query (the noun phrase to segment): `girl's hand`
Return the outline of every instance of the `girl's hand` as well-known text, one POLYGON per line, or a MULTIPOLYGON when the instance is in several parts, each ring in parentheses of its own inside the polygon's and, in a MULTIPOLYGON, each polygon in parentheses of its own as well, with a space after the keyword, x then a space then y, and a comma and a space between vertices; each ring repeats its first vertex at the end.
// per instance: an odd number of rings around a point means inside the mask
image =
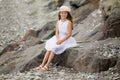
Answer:
POLYGON ((63 42, 60 40, 59 40, 55 43, 58 45, 59 45, 63 42))

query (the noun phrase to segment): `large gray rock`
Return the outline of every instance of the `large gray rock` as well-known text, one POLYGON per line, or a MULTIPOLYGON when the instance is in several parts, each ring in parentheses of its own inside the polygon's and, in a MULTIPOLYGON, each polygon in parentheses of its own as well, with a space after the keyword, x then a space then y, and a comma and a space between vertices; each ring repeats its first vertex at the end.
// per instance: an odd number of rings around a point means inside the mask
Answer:
MULTIPOLYGON (((119 51, 120 51, 119 43, 120 43, 119 39, 108 39, 106 40, 93 42, 85 43, 80 44, 79 47, 68 49, 66 51, 59 55, 55 55, 54 60, 52 62, 57 66, 59 65, 68 67, 72 68, 77 71, 84 72, 99 72, 108 70, 109 68, 113 67, 117 64, 119 51)), ((24 70, 28 70, 34 67, 39 65, 40 64, 41 64, 43 57, 45 54, 46 50, 44 49, 39 56, 33 59, 29 62, 28 63, 24 68, 24 70)))
POLYGON ((24 50, 20 49, 20 48, 16 51, 7 52, 4 54, 0 56, 0 74, 6 74, 14 72, 23 71, 25 66, 27 65, 27 63, 36 57, 41 54, 41 52, 43 49, 43 44, 39 45, 32 46, 24 50))
POLYGON ((120 50, 117 51, 116 47, 119 47, 119 44, 117 43, 120 43, 119 39, 116 40, 110 39, 107 40, 101 41, 96 42, 86 43, 80 45, 80 48, 74 48, 67 50, 62 54, 60 55, 56 55, 56 56, 53 62, 54 63, 58 65, 65 65, 65 66, 74 68, 76 71, 87 72, 99 72, 108 70, 109 68, 115 66, 118 60, 118 58, 117 53, 118 55, 120 50), (115 51, 112 51, 113 50, 115 51))
POLYGON ((44 42, 41 40, 46 39, 50 38, 53 34, 54 34, 55 30, 54 22, 48 22, 48 23, 44 25, 42 29, 36 30, 28 30, 24 36, 18 41, 9 43, 0 53, 0 57, 1 63, 0 63, 1 65, 0 74, 2 73, 6 73, 4 74, 17 71, 23 71, 28 70, 39 65, 42 60, 43 56, 41 56, 40 54, 44 55, 42 51, 45 51, 43 50, 44 48, 42 43, 44 42), (38 57, 37 56, 39 57, 40 58, 39 60, 41 61, 38 61, 39 63, 36 62, 36 60, 33 59, 38 57), (5 69, 8 65, 9 65, 9 68, 5 69), (10 64, 8 61, 6 60, 10 60, 10 64), (39 54, 41 57, 38 56, 39 54), (6 58, 6 59, 3 58, 7 57, 6 58), (25 54, 25 58, 24 56, 25 54), (31 64, 32 62, 32 66, 31 64), (12 57, 9 57, 10 56, 12 57), (22 57, 19 57, 20 56, 22 57))
POLYGON ((87 4, 92 2, 97 4, 93 4, 96 5, 97 5, 99 1, 100 0, 71 0, 70 3, 73 7, 78 8, 83 6, 87 4))
POLYGON ((104 33, 104 37, 106 38, 113 37, 111 38, 120 37, 120 11, 118 14, 114 15, 110 15, 106 21, 105 22, 105 27, 103 31, 104 33))
POLYGON ((84 19, 91 13, 95 10, 98 9, 99 5, 99 0, 71 0, 70 3, 70 4, 74 10, 75 7, 74 13, 73 11, 74 16, 73 14, 74 18, 75 23, 77 23, 83 20, 84 19))
POLYGON ((90 41, 94 41, 103 39, 104 33, 103 35, 103 30, 104 22, 102 16, 101 10, 99 9, 96 10, 92 12, 92 13, 88 15, 88 17, 74 26, 73 35, 77 41, 83 41, 87 40, 90 41))
POLYGON ((104 32, 105 38, 112 37, 112 38, 116 37, 120 37, 120 27, 119 29, 120 25, 120 1, 118 0, 101 0, 100 3, 100 7, 102 11, 104 16, 105 24, 103 32, 104 32))
MULTIPOLYGON (((5 32, 5 33, 4 37, 1 33, 2 40, 6 40, 9 39, 7 42, 11 42, 11 38, 10 40, 9 37, 14 37, 13 39, 19 38, 15 36, 19 36, 24 35, 25 31, 23 31, 31 28, 35 29, 40 28, 36 30, 29 30, 21 40, 17 42, 9 44, 2 52, 0 58, 0 73, 4 73, 4 74, 17 71, 23 71, 28 70, 39 65, 40 64, 45 53, 44 47, 43 44, 39 45, 35 44, 41 43, 39 38, 43 39, 47 39, 51 37, 54 33, 55 32, 54 21, 57 19, 53 17, 56 16, 57 11, 50 13, 46 10, 48 9, 49 2, 44 2, 47 0, 38 0, 40 1, 34 0, 16 0, 16 2, 13 0, 10 2, 5 0, 1 0, 0 4, 3 4, 1 8, 0 7, 1 11, 2 9, 0 17, 4 15, 5 18, 1 18, 1 22, 0 26, 2 26, 2 28, 0 32, 5 32), (10 27, 11 25, 10 30, 15 30, 15 34, 11 32, 9 36, 9 32, 5 30, 10 27), (3 23, 4 19, 11 19, 5 23, 3 23), (5 12, 7 11, 11 11, 10 14, 5 12), (9 21, 12 21, 16 23, 10 23, 9 23, 9 21), (17 34, 18 29, 21 34, 17 34), (40 6, 36 3, 41 3, 41 5, 40 6), (17 26, 17 27, 13 27, 13 25, 17 26), (11 5, 15 5, 16 6, 11 6, 11 5), (46 14, 45 16, 46 12, 47 11, 47 16, 46 14), (34 8, 30 8, 33 7, 34 5, 34 8), (43 11, 43 13, 40 12, 43 11), (20 5, 17 4, 22 4, 20 5), (22 13, 22 18, 21 16, 22 13)), ((59 65, 70 67, 72 67, 76 70, 78 71, 89 72, 98 72, 107 70, 111 67, 115 66, 117 62, 117 67, 119 71, 119 64, 120 64, 118 60, 119 48, 117 51, 115 47, 119 47, 120 40, 118 39, 108 39, 103 41, 99 41, 104 38, 103 29, 104 24, 101 9, 103 9, 108 16, 105 20, 107 24, 113 22, 112 26, 113 32, 110 32, 114 37, 118 34, 119 36, 119 17, 117 16, 115 17, 116 14, 119 14, 119 8, 114 8, 119 5, 117 1, 119 0, 110 0, 110 4, 114 4, 107 8, 107 10, 104 3, 103 7, 105 6, 105 8, 98 9, 99 4, 99 0, 82 0, 80 1, 76 0, 72 0, 71 3, 72 7, 77 6, 74 12, 73 11, 75 26, 73 31, 73 35, 78 42, 84 42, 80 44, 79 43, 79 47, 66 50, 63 54, 59 55, 56 55, 53 61, 54 64, 59 65), (116 27, 117 24, 117 29, 116 27)), ((105 28, 106 29, 105 31, 109 30, 109 32, 112 28, 105 28)), ((107 1, 109 2, 109 0, 104 0, 104 2, 107 1)), ((63 0, 56 0, 58 2, 63 0)), ((49 5, 53 6, 54 2, 53 4, 49 5)))
POLYGON ((120 1, 118 0, 100 0, 100 4, 99 8, 103 9, 104 12, 105 10, 105 14, 109 16, 113 14, 114 16, 114 13, 118 13, 120 11, 119 7, 120 9, 120 1))
POLYGON ((116 67, 117 65, 117 72, 120 73, 120 55, 119 53, 118 60, 116 67))
POLYGON ((63 5, 65 1, 66 0, 50 0, 52 1, 48 1, 48 2, 45 6, 49 7, 48 8, 48 9, 53 10, 57 9, 57 7, 59 7, 63 5))

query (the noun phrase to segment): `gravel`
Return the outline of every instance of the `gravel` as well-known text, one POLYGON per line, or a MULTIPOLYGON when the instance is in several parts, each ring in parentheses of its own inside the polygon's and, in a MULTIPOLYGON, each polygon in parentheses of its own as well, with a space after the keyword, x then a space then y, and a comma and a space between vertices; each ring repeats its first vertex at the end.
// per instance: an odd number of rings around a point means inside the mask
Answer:
POLYGON ((116 69, 115 67, 111 68, 107 71, 106 71, 99 73, 91 73, 79 72, 75 72, 72 68, 68 68, 59 66, 55 67, 57 66, 50 66, 49 71, 45 71, 45 72, 37 70, 32 69, 29 71, 22 72, 18 72, 10 74, 4 75, 5 74, 0 75, 0 80, 104 80, 102 79, 107 80, 119 80, 120 78, 120 73, 119 75, 116 71, 115 73, 116 69))

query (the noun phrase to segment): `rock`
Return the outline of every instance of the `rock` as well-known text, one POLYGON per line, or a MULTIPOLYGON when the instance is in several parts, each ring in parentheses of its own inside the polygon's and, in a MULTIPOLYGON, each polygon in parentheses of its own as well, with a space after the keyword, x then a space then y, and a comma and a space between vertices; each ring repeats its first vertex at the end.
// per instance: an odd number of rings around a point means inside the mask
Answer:
POLYGON ((101 79, 97 79, 100 80, 113 80, 109 78, 99 78, 101 79))
POLYGON ((22 39, 18 41, 14 42, 12 42, 5 47, 0 53, 0 55, 5 54, 7 52, 15 51, 19 50, 24 47, 24 49, 29 48, 27 47, 33 46, 37 44, 43 43, 43 41, 35 36, 36 32, 35 35, 32 31, 31 33, 32 30, 31 30, 29 31, 28 31, 22 39))
POLYGON ((98 9, 99 1, 100 0, 71 0, 70 4, 72 4, 70 5, 74 7, 72 8, 76 7, 75 11, 72 13, 75 15, 73 15, 75 23, 80 23, 80 21, 81 21, 87 17, 90 13, 97 9, 98 9), (89 6, 90 6, 90 7, 89 8, 89 6))
POLYGON ((4 54, 0 56, 0 61, 1 59, 0 66, 0 74, 4 74, 16 72, 21 71, 23 71, 24 68, 28 63, 30 61, 36 57, 41 54, 41 52, 43 49, 43 44, 39 45, 31 46, 25 49, 26 50, 22 49, 24 50, 19 50, 15 51, 7 52, 4 54))
POLYGON ((120 73, 120 54, 119 56, 119 60, 118 58, 117 65, 116 64, 117 67, 117 72, 120 73))
MULTIPOLYGON (((40 64, 40 61, 36 62, 36 60, 33 59, 33 58, 37 58, 35 56, 30 56, 30 55, 33 55, 35 53, 36 55, 38 54, 41 54, 42 53, 42 50, 44 47, 41 48, 40 50, 41 50, 41 52, 37 52, 37 54, 35 52, 37 51, 37 49, 39 49, 41 45, 42 46, 43 44, 42 44, 44 42, 42 41, 43 39, 47 39, 54 35, 55 30, 53 28, 56 27, 54 26, 54 22, 48 22, 46 25, 43 26, 45 28, 39 29, 39 30, 28 30, 25 35, 23 36, 23 38, 20 39, 19 41, 16 41, 16 42, 12 42, 4 48, 0 54, 2 58, 1 58, 1 61, 3 61, 3 62, 1 62, 1 70, 0 71, 1 74, 3 72, 5 74, 9 72, 12 72, 12 71, 25 71, 25 70, 28 70, 37 66, 40 64), (5 69, 7 67, 8 64, 10 67, 8 69, 6 69, 8 71, 4 72, 4 70, 2 70, 4 68, 5 69), (9 61, 10 59, 11 63, 8 63, 7 59, 4 60, 4 57, 7 57, 9 61), (28 57, 25 57, 25 59, 22 59, 22 57, 24 57, 23 55, 26 54, 26 56, 28 56, 29 55, 30 56, 29 58, 28 57), (19 64, 16 64, 17 63, 17 61, 20 61, 23 60, 23 61, 26 60, 25 62, 21 62, 19 64), (16 60, 17 59, 16 57, 20 58, 21 60, 16 60), (37 46, 36 51, 35 49, 34 46, 37 46), (11 58, 15 58, 13 60, 15 60, 15 61, 12 61, 12 59, 11 58), (13 56, 13 57, 8 57, 7 55, 9 55, 9 56, 13 56), (20 69, 18 69, 20 66, 22 66, 20 69), (39 44, 39 46, 36 45, 39 44), (32 51, 35 51, 32 53, 32 51), (22 56, 22 57, 19 57, 19 56, 22 56), (31 48, 31 50, 29 50, 31 48), (16 54, 15 56, 14 54, 16 54), (26 61, 28 61, 27 63, 26 61), (23 67, 22 65, 24 65, 23 67), (43 36, 44 33, 44 36, 43 36), (28 52, 31 51, 31 52, 28 52), (6 61, 4 62, 4 61, 6 61), (33 64, 35 64, 33 65, 33 64), (25 53, 24 53, 25 52, 25 53), (29 60, 30 60, 30 61, 29 60), (6 66, 6 67, 5 66, 6 66), (16 69, 17 68, 17 69, 16 69)), ((43 61, 41 60, 43 58, 43 56, 41 57, 41 55, 40 55, 40 57, 38 56, 39 58, 41 58, 41 59, 39 59, 39 60, 43 61)), ((43 53, 42 55, 44 55, 43 53)))
MULTIPOLYGON (((97 0, 92 1, 94 0, 80 0, 82 1, 75 0, 71 0, 70 2, 70 6, 71 5, 76 8, 78 8, 87 4, 93 2, 95 3, 97 0)), ((100 0, 98 0, 98 1, 99 1, 100 0)))
POLYGON ((0 53, 0 56, 3 54, 7 52, 14 51, 14 50, 19 48, 19 43, 17 42, 12 42, 4 48, 0 53))
MULTIPOLYGON (((99 46, 97 45, 101 46, 101 44, 107 44, 112 41, 110 40, 106 41, 99 41, 95 43, 88 43, 82 44, 85 46, 81 48, 74 48, 66 50, 63 54, 59 55, 56 55, 53 61, 53 63, 57 66, 59 65, 64 66, 71 67, 75 69, 76 71, 89 72, 99 72, 108 70, 109 68, 115 66, 117 62, 118 58, 117 60, 117 56, 112 55, 111 57, 107 56, 108 55, 104 56, 104 54, 100 54, 100 53, 99 49, 95 49, 99 46), (94 47, 94 48, 92 47, 93 45, 94 47), (94 46, 96 45, 97 47, 94 46), (98 52, 95 51, 97 50, 98 52)), ((42 51, 41 55, 40 55, 32 60, 26 65, 25 70, 29 70, 34 65, 38 66, 41 62, 44 55, 46 51, 44 51, 46 50, 42 51)), ((100 49, 104 51, 101 51, 101 53, 105 53, 103 52, 106 51, 107 48, 102 48, 100 49)), ((116 46, 118 42, 116 42, 120 40, 117 40, 113 43, 116 43, 116 46)), ((115 47, 111 47, 112 50, 112 48, 113 48, 115 47)), ((109 48, 108 49, 110 48, 108 45, 109 48)))
MULTIPOLYGON (((81 42, 78 47, 74 48, 68 49, 62 54, 60 55, 56 55, 53 61, 53 63, 57 66, 61 65, 62 66, 73 68, 75 70, 79 72, 86 72, 86 73, 82 74, 82 76, 78 76, 82 73, 79 73, 76 75, 74 74, 70 76, 65 77, 64 79, 75 79, 80 78, 84 80, 84 78, 95 80, 97 80, 97 75, 102 75, 101 79, 108 79, 103 77, 103 75, 109 74, 113 76, 106 75, 111 78, 108 78, 112 80, 112 77, 116 77, 114 73, 109 70, 112 67, 117 66, 118 73, 120 69, 119 56, 120 49, 119 47, 120 39, 115 37, 119 37, 120 33, 119 32, 119 11, 120 11, 119 6, 119 1, 117 0, 83 0, 70 0, 70 4, 73 9, 73 14, 75 25, 73 32, 73 35, 78 42, 81 42), (87 72, 100 72, 102 71, 106 71, 105 73, 97 74, 92 75, 87 73, 87 72), (109 37, 113 37, 114 38, 112 39, 111 38, 107 39, 105 39, 109 37), (104 11, 104 20, 102 15, 103 14, 104 11), (101 2, 99 8, 99 1, 101 2), (110 3, 107 6, 106 3, 110 3)), ((2 33, 0 36, 2 41, 0 44, 0 46, 6 43, 13 42, 8 45, 3 50, 0 54, 0 74, 14 73, 15 72, 20 71, 24 73, 18 73, 19 77, 17 78, 15 76, 15 79, 21 79, 27 80, 34 79, 32 72, 25 73, 24 71, 29 70, 39 65, 41 62, 43 58, 46 51, 45 50, 43 44, 40 44, 42 39, 48 39, 54 35, 55 33, 55 20, 58 19, 54 17, 57 13, 57 11, 53 11, 52 14, 50 10, 55 10, 64 3, 65 0, 56 0, 45 2, 47 1, 41 0, 15 0, 17 1, 11 0, 11 2, 5 0, 5 1, 1 0, 3 1, 0 1, 1 6, 0 7, 1 13, 0 11, 0 16, 2 16, 0 19, 1 25, 0 23, 1 30, 0 32, 2 33), (29 30, 27 32, 20 41, 12 42, 13 41, 18 39, 22 35, 27 31, 25 30, 29 30), (24 75, 26 74, 26 76, 24 77, 20 77, 24 75), (40 3, 41 5, 38 4, 40 3)), ((54 73, 54 71, 57 71, 57 68, 53 69, 53 73, 52 70, 51 73, 55 74, 53 75, 50 74, 47 76, 44 75, 43 77, 41 72, 39 76, 37 72, 38 78, 42 76, 42 78, 44 79, 48 79, 52 76, 52 80, 59 78, 54 76, 60 76, 60 79, 63 79, 63 76, 67 76, 65 70, 61 71, 59 72, 61 73, 54 73)), ((7 79, 12 79, 14 80, 14 76, 12 75, 7 76, 3 77, 7 79)))
MULTIPOLYGON (((118 60, 118 59, 117 55, 115 55, 116 53, 110 57, 106 55, 105 57, 104 54, 101 55, 100 53, 104 53, 105 50, 106 52, 106 48, 101 49, 104 51, 100 51, 95 48, 100 47, 100 45, 104 44, 108 45, 107 44, 109 45, 109 42, 113 41, 114 45, 115 46, 119 46, 118 43, 120 43, 118 38, 116 41, 115 41, 111 39, 112 40, 97 41, 99 42, 93 43, 86 43, 82 44, 85 45, 81 48, 75 48, 74 50, 74 48, 67 50, 62 54, 60 55, 56 55, 56 56, 53 61, 54 64, 59 65, 65 65, 65 66, 74 68, 74 70, 82 72, 99 72, 108 70, 109 68, 115 66, 118 60)), ((112 48, 107 48, 111 50, 112 48)), ((116 47, 112 47, 114 48, 116 47)))
POLYGON ((36 30, 38 31, 37 36, 39 38, 44 39, 48 39, 54 35, 55 33, 55 27, 56 21, 52 21, 54 22, 49 22, 44 25, 42 29, 36 30))
MULTIPOLYGON (((56 9, 51 11, 48 10, 51 10, 44 6, 50 1, 36 0, 13 0, 9 1, 5 0, 1 0, 0 3, 0 24, 1 22, 0 27, 0 45, 4 46, 8 46, 6 45, 13 41, 17 41, 21 39, 22 37, 26 32, 27 31, 31 30, 35 30, 35 31, 43 28, 43 26, 49 22, 50 22, 54 21, 53 22, 57 20, 57 17, 54 16, 57 16, 57 12, 56 9)), ((57 0, 58 2, 62 3, 63 0, 57 0)), ((1 48, 0 51, 1 53, 1 48)), ((55 1, 57 1, 55 0, 53 0, 55 1)))
POLYGON ((66 50, 63 54, 59 55, 55 55, 55 57, 53 61, 54 65, 55 63, 57 67, 57 65, 66 66, 67 64, 67 67, 73 67, 73 63, 78 56, 78 50, 73 49, 70 49, 66 50), (72 52, 74 54, 69 54, 72 52), (70 64, 72 65, 69 65, 70 64))
POLYGON ((120 75, 116 73, 113 74, 112 72, 113 71, 109 72, 109 74, 105 72, 101 73, 84 73, 78 72, 80 73, 71 72, 71 69, 69 68, 62 67, 62 69, 58 71, 57 69, 56 71, 56 67, 52 67, 51 69, 50 67, 50 71, 44 72, 42 72, 38 70, 31 70, 27 71, 20 73, 22 72, 17 72, 12 74, 2 75, 4 74, 0 75, 0 80, 49 80, 47 79, 52 80, 65 80, 63 79, 68 80, 74 80, 72 79, 77 80, 118 80, 120 79, 120 75))
POLYGON ((105 14, 109 16, 113 14, 114 16, 114 13, 118 13, 120 11, 119 7, 120 9, 120 4, 119 0, 100 0, 100 4, 99 8, 104 9, 102 10, 106 13, 105 14), (106 4, 107 4, 107 5, 106 6, 106 4))
POLYGON ((76 25, 75 26, 73 30, 73 35, 77 41, 83 41, 83 42, 87 40, 88 41, 93 41, 100 40, 104 39, 103 29, 104 23, 102 16, 101 11, 102 10, 98 9, 92 12, 92 13, 88 15, 88 17, 76 25))
POLYGON ((40 65, 41 64, 45 54, 46 50, 44 49, 39 53, 41 54, 36 57, 30 60, 25 66, 22 71, 27 71, 40 65))
POLYGON ((48 4, 47 4, 44 6, 48 7, 48 9, 52 9, 53 10, 57 9, 57 7, 59 7, 63 5, 65 0, 52 0, 54 1, 49 1, 48 4))
POLYGON ((116 37, 120 37, 120 31, 119 27, 120 23, 120 4, 119 0, 113 0, 115 1, 111 0, 101 0, 100 3, 100 8, 102 9, 104 17, 105 22, 104 31, 103 29, 105 39, 110 37, 115 38, 116 37))
MULTIPOLYGON (((74 69, 78 71, 87 72, 98 72, 105 71, 109 69, 109 67, 112 67, 108 64, 111 64, 111 62, 116 63, 117 61, 116 59, 115 62, 112 58, 110 62, 109 59, 110 58, 105 58, 98 55, 95 55, 95 53, 91 53, 85 54, 84 52, 84 55, 83 55, 76 60, 74 64, 74 69)), ((116 64, 112 65, 115 66, 115 65, 116 64)))
POLYGON ((110 38, 120 37, 120 27, 119 29, 120 21, 120 14, 119 16, 120 12, 119 14, 112 16, 112 15, 109 17, 108 18, 105 22, 105 27, 103 33, 104 31, 105 38, 107 38, 112 37, 110 38))
POLYGON ((21 41, 25 41, 30 39, 30 37, 37 37, 38 31, 32 30, 28 30, 25 34, 21 40, 21 41))

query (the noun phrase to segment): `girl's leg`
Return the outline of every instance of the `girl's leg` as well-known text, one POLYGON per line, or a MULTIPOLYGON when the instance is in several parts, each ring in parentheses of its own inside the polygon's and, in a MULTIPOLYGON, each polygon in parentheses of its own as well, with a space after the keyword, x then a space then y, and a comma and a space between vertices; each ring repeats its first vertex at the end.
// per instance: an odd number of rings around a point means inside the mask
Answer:
POLYGON ((39 69, 43 67, 47 61, 49 57, 51 51, 47 51, 45 54, 44 58, 42 62, 43 63, 34 69, 39 69))
POLYGON ((55 54, 51 51, 47 62, 45 65, 45 67, 48 67, 53 59, 55 54))
POLYGON ((49 58, 51 51, 47 51, 45 54, 44 58, 41 65, 43 67, 49 58))

